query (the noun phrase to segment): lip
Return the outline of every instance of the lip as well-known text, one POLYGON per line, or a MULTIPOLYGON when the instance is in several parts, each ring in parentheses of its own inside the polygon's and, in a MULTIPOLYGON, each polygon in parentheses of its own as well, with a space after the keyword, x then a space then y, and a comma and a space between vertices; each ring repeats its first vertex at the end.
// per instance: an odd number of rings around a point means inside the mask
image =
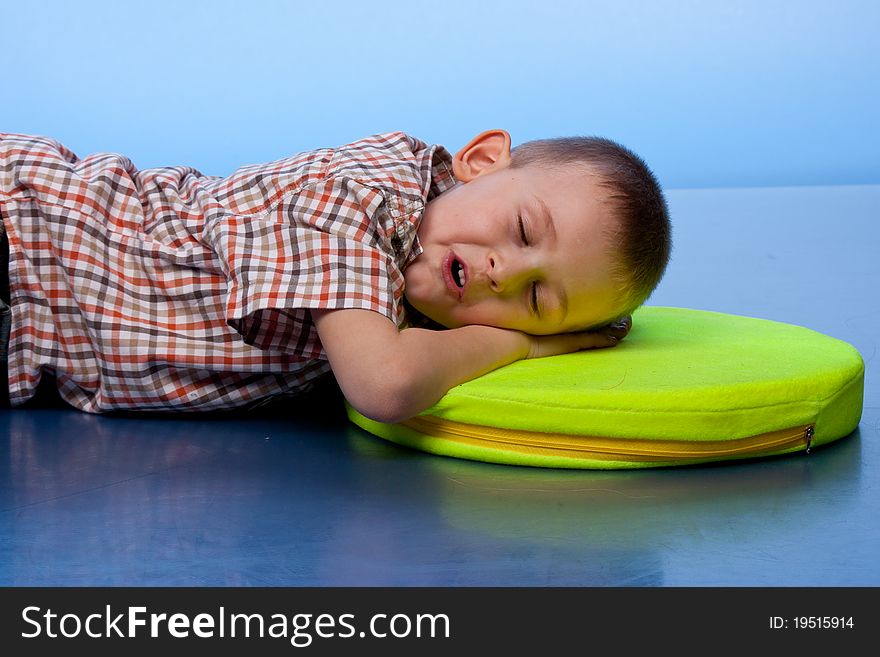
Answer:
POLYGON ((442 263, 442 275, 447 288, 453 296, 461 301, 469 283, 468 268, 466 263, 451 250, 447 254, 442 263), (459 288, 452 276, 451 271, 452 262, 457 260, 461 264, 465 283, 463 288, 459 288))

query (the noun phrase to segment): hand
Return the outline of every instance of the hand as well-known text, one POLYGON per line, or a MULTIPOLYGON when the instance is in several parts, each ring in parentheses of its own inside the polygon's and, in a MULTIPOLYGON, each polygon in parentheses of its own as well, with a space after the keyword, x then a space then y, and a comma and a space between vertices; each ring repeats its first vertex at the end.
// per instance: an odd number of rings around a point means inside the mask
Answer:
POLYGON ((632 326, 632 315, 627 315, 603 327, 594 330, 542 336, 529 335, 530 344, 527 358, 533 358, 568 353, 580 350, 613 347, 626 337, 632 326))
POLYGON ((597 330, 598 332, 602 332, 618 338, 618 341, 624 339, 628 334, 632 327, 632 315, 626 315, 597 330))

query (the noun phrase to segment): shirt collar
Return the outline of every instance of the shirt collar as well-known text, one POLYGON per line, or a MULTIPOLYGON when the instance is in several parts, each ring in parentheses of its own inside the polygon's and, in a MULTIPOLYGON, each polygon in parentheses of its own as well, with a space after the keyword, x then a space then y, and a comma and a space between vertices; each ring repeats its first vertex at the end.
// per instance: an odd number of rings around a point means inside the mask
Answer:
POLYGON ((452 157, 449 152, 444 146, 437 144, 429 146, 417 138, 407 135, 410 145, 418 166, 422 183, 422 196, 427 202, 453 187, 457 182, 453 173, 452 164, 452 157))
POLYGON ((436 145, 430 148, 431 153, 430 164, 430 185, 426 199, 429 201, 444 192, 452 188, 457 182, 453 173, 452 164, 452 157, 445 147, 441 145, 436 145))

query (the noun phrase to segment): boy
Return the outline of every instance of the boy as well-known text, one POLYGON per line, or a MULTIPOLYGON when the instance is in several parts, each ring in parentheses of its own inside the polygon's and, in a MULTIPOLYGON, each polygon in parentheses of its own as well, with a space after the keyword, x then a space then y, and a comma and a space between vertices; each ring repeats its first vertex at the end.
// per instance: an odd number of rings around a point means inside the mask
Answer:
POLYGON ((656 288, 670 256, 670 230, 665 201, 654 177, 638 157, 608 139, 554 140, 527 143, 511 152, 510 136, 504 130, 488 130, 476 136, 455 155, 402 133, 375 135, 335 149, 320 149, 267 164, 242 167, 227 178, 211 177, 181 166, 138 171, 126 157, 100 153, 81 160, 53 139, 0 134, 0 212, 6 232, 11 330, 8 343, 9 400, 15 406, 31 398, 44 373, 53 375, 63 400, 89 413, 123 409, 211 409, 254 406, 269 398, 300 393, 331 369, 345 398, 362 414, 387 423, 402 420, 430 407, 451 387, 515 360, 614 345, 630 331, 630 314, 656 288))

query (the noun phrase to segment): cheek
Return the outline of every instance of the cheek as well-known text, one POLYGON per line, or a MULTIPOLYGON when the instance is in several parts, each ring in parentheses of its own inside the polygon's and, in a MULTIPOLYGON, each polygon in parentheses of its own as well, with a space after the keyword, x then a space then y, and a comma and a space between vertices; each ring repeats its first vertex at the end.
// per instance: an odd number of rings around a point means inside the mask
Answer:
POLYGON ((487 299, 473 306, 457 308, 455 314, 456 318, 467 324, 483 324, 496 327, 520 330, 524 330, 529 327, 530 317, 511 300, 499 299, 487 299))

